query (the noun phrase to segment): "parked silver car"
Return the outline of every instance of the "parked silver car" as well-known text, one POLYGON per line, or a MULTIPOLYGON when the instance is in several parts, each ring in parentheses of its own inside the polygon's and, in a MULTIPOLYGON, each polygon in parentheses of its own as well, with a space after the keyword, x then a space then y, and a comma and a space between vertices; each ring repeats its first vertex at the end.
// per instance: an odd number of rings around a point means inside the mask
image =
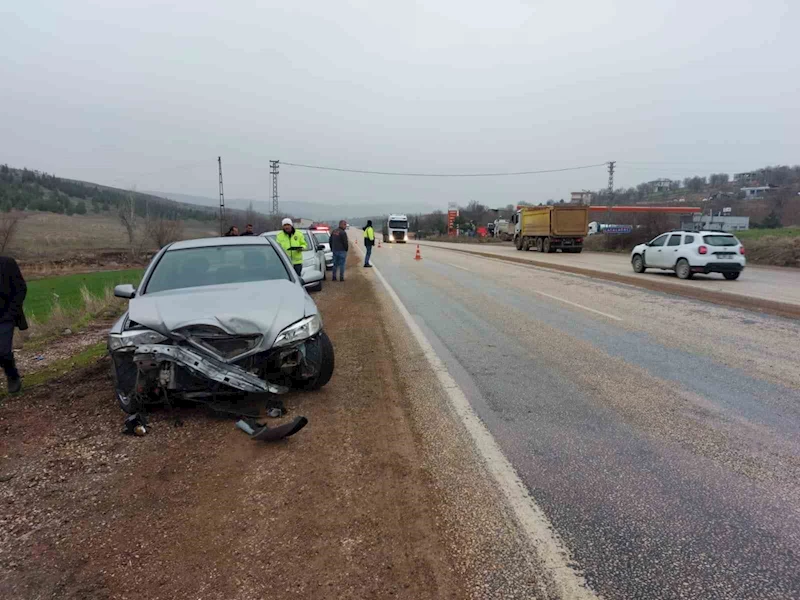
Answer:
POLYGON ((330 229, 312 229, 311 232, 316 241, 324 249, 326 266, 327 270, 333 270, 333 253, 330 246, 330 229))
MULTIPOLYGON (((301 275, 305 280, 307 272, 312 271, 318 271, 323 273, 322 281, 327 278, 326 269, 326 258, 324 249, 308 229, 300 229, 296 229, 303 234, 306 241, 307 250, 303 251, 303 265, 301 275)), ((281 231, 271 231, 260 234, 269 238, 274 242, 281 231)), ((317 289, 321 289, 321 280, 317 289)), ((331 268, 332 266, 332 254, 331 256, 331 268)))
MULTIPOLYGON (((335 365, 332 344, 322 328, 322 321, 315 304, 303 286, 313 286, 297 276, 286 255, 277 244, 266 237, 255 236, 189 240, 168 245, 153 258, 137 288, 129 284, 116 286, 115 296, 130 300, 128 310, 113 326, 108 336, 108 348, 112 358, 116 393, 120 407, 127 413, 136 413, 149 401, 163 400, 165 395, 199 401, 218 400, 248 392, 284 393, 291 388, 316 389, 329 382, 335 365)), ((322 273, 309 270, 308 274, 318 279, 322 273)))

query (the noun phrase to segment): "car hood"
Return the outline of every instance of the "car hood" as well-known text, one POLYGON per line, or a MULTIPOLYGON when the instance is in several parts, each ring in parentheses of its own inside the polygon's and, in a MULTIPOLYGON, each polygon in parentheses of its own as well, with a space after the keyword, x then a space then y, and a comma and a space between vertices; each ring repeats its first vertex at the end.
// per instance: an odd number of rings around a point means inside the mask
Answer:
POLYGON ((281 330, 305 317, 317 313, 316 306, 302 287, 294 282, 286 280, 276 280, 179 289, 140 296, 130 301, 129 316, 131 320, 143 326, 168 336, 174 331, 190 325, 208 325, 217 327, 232 335, 260 334, 264 336, 263 345, 269 348, 281 330))

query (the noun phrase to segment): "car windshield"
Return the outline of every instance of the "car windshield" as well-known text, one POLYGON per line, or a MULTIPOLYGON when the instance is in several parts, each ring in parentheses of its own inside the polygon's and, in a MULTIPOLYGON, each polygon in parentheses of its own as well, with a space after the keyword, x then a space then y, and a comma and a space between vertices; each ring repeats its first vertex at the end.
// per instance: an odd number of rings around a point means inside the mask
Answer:
POLYGON ((327 232, 315 232, 314 235, 318 242, 321 243, 329 243, 330 238, 330 234, 327 232))
POLYGON ((388 223, 390 228, 402 229, 406 229, 408 226, 408 222, 405 220, 392 220, 388 223))
POLYGON ((149 279, 145 293, 154 293, 177 289, 215 285, 270 280, 291 280, 281 259, 272 246, 263 245, 227 245, 168 251, 162 256, 149 279))
POLYGON ((739 243, 738 239, 733 236, 727 235, 707 235, 702 238, 706 244, 713 246, 737 246, 739 243))

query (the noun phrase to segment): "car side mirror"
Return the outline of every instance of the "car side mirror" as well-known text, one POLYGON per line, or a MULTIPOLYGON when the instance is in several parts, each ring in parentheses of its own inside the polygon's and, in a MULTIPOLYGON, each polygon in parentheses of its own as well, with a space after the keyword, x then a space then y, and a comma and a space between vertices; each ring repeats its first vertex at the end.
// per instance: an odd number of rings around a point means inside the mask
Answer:
POLYGON ((128 299, 132 299, 136 296, 136 291, 133 285, 129 284, 121 284, 114 287, 114 296, 119 298, 128 299))

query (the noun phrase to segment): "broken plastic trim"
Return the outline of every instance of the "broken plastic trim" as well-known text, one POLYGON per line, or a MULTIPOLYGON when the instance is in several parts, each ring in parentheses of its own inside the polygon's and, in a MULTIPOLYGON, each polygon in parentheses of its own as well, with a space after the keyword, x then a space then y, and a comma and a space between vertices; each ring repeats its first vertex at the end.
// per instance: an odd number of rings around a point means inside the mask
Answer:
POLYGON ((260 424, 256 421, 251 419, 241 419, 236 422, 236 426, 250 436, 250 439, 258 441, 276 441, 295 434, 303 428, 308 422, 307 417, 296 417, 292 421, 273 428, 260 424))
POLYGON ((170 361, 206 378, 246 392, 270 392, 274 394, 282 394, 288 391, 287 387, 272 384, 237 366, 228 364, 209 356, 204 356, 195 350, 181 346, 151 344, 139 346, 135 351, 134 360, 137 364, 147 361, 159 362, 170 361))

